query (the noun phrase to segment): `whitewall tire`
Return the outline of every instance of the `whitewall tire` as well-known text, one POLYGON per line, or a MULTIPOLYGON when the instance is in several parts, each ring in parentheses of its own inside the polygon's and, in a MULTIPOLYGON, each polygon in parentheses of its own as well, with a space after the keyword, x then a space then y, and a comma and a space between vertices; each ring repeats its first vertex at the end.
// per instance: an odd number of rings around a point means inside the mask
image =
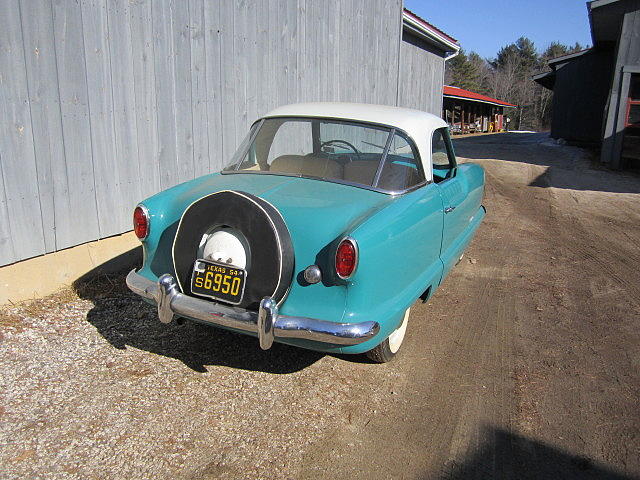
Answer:
POLYGON ((407 327, 410 314, 410 308, 408 308, 404 314, 401 324, 384 341, 374 348, 366 353, 369 358, 375 362, 380 363, 388 362, 394 358, 398 351, 399 351, 405 337, 407 327))

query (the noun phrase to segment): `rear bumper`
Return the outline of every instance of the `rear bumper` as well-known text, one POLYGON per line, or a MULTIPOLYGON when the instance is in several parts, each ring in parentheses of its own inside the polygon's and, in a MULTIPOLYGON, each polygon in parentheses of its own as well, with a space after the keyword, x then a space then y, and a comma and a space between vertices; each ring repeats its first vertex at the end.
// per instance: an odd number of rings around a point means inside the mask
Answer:
POLYGON ((251 311, 185 295, 179 292, 177 284, 173 276, 166 274, 162 275, 156 283, 132 270, 127 276, 126 281, 128 287, 135 293, 156 303, 158 308, 158 315, 161 322, 169 323, 175 315, 189 318, 211 324, 257 334, 261 349, 269 349, 276 338, 295 338, 342 346, 357 345, 373 338, 380 330, 379 323, 372 321, 357 323, 337 323, 304 317, 280 315, 275 301, 269 297, 262 299, 258 312, 251 311))

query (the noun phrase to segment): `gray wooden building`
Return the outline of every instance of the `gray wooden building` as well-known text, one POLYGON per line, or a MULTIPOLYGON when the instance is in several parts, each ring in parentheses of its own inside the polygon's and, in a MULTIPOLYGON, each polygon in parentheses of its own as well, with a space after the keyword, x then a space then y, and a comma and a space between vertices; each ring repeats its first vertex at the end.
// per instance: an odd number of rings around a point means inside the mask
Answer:
POLYGON ((587 3, 593 46, 586 50, 550 60, 551 71, 534 76, 534 80, 554 92, 553 98, 551 136, 579 144, 595 145, 601 147, 601 161, 614 169, 627 168, 640 168, 640 0, 596 0, 587 3))
POLYGON ((412 107, 441 114, 444 60, 460 48, 455 40, 402 7, 402 0, 257 0, 253 1, 165 0, 1 0, 0 13, 0 266, 131 230, 131 211, 138 201, 165 188, 219 169, 230 156, 253 120, 278 105, 306 101, 351 101, 412 107))

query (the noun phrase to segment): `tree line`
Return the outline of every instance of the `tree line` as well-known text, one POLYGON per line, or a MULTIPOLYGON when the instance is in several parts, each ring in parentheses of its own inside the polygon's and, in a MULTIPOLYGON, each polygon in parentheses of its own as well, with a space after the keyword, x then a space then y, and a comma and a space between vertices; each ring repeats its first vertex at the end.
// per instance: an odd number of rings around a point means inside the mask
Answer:
POLYGON ((551 117, 552 91, 544 88, 532 80, 533 75, 548 69, 547 62, 556 57, 580 51, 586 48, 578 43, 571 47, 555 41, 540 54, 532 41, 525 37, 520 37, 517 41, 501 48, 494 59, 485 59, 473 51, 468 53, 461 49, 457 56, 446 62, 445 77, 445 84, 451 85, 493 97, 517 105, 517 109, 509 109, 505 112, 511 117, 510 129, 543 130, 549 128, 551 117))

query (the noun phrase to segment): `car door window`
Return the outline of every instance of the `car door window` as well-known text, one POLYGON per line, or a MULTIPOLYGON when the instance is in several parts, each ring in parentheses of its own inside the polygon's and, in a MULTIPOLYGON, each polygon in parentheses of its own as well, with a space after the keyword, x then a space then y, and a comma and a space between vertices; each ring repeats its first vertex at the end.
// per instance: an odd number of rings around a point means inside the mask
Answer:
POLYGON ((443 180, 451 177, 454 169, 456 165, 456 161, 447 127, 443 127, 434 131, 432 139, 432 162, 434 182, 438 183, 443 180))

